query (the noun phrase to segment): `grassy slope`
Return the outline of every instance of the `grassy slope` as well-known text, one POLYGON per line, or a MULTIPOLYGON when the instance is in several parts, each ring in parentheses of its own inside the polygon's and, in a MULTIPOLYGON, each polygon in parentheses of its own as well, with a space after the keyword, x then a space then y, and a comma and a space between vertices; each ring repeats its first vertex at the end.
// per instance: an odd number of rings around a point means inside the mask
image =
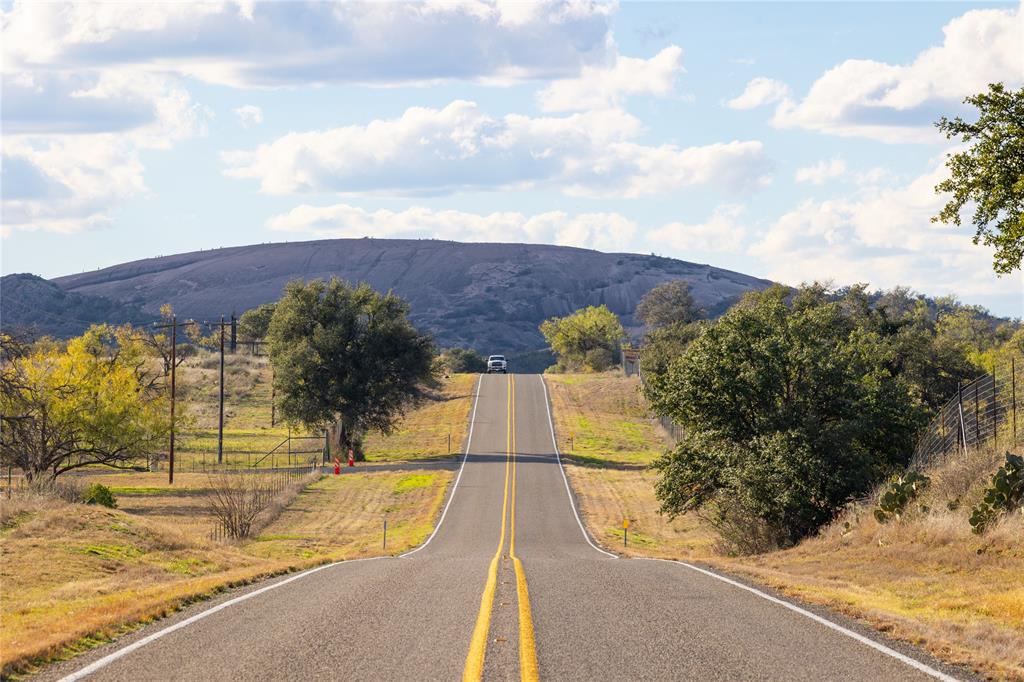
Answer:
POLYGON ((664 557, 687 556, 708 551, 713 538, 693 516, 670 521, 658 513, 659 505, 654 496, 655 473, 647 466, 667 448, 660 427, 648 414, 637 380, 607 374, 545 375, 552 401, 557 436, 570 480, 580 500, 581 510, 593 535, 605 545, 625 554, 664 557), (630 519, 629 546, 623 548, 623 518, 630 519))
POLYGON ((879 525, 866 509, 855 510, 818 536, 790 550, 749 557, 728 558, 715 555, 713 536, 695 519, 684 518, 671 524, 656 514, 652 472, 627 468, 663 449, 657 429, 646 417, 634 381, 610 375, 549 376, 559 441, 566 448, 570 432, 587 447, 580 463, 566 466, 590 530, 607 547, 622 551, 621 517, 631 517, 637 542, 630 554, 699 559, 780 589, 785 593, 862 618, 892 635, 923 646, 947 661, 966 664, 995 678, 1024 680, 1024 520, 1010 519, 982 538, 972 535, 966 520, 968 508, 980 494, 980 483, 996 469, 997 456, 981 452, 968 461, 955 460, 930 472, 933 482, 923 502, 936 512, 910 514, 898 523, 879 525), (625 413, 645 435, 647 446, 639 449, 634 431, 615 426, 625 413), (954 499, 960 504, 955 512, 944 511, 954 499))
MULTIPOLYGON (((168 487, 166 473, 114 473, 88 476, 87 483, 101 482, 113 488, 120 508, 112 510, 27 498, 0 502, 1 600, 0 666, 5 673, 48 658, 73 654, 76 649, 231 586, 327 561, 383 554, 380 542, 384 515, 389 520, 387 553, 398 553, 421 543, 431 531, 452 474, 447 471, 386 472, 363 470, 324 478, 308 488, 253 540, 238 544, 209 542, 208 535, 214 524, 205 501, 209 478, 185 469, 176 474, 174 487, 168 487)), ((411 459, 445 453, 449 429, 453 435, 453 450, 459 447, 465 431, 474 376, 462 374, 446 382, 437 399, 410 412, 392 437, 370 440, 378 458, 411 459), (443 431, 445 450, 441 450, 439 435, 443 431)), ((269 400, 269 370, 257 360, 235 358, 236 372, 228 372, 228 425, 255 438, 278 437, 280 431, 258 426, 269 400)), ((185 370, 187 406, 197 427, 216 425, 216 369, 203 369, 202 362, 185 370), (203 373, 213 373, 205 385, 199 379, 203 373)), ((184 461, 200 452, 186 449, 184 461)))

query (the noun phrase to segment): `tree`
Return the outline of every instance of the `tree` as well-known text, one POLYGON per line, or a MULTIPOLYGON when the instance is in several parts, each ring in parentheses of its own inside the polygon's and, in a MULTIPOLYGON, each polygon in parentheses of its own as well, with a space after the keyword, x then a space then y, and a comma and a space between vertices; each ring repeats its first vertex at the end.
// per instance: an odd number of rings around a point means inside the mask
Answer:
POLYGON ((686 434, 678 447, 655 463, 661 474, 656 490, 663 512, 673 516, 690 511, 702 511, 738 549, 750 551, 791 544, 829 522, 843 505, 867 492, 873 484, 908 461, 925 412, 911 397, 906 383, 889 369, 890 349, 878 334, 859 328, 839 303, 810 288, 789 298, 789 290, 778 286, 747 296, 716 323, 706 325, 682 355, 670 363, 666 371, 648 378, 645 392, 654 410, 678 423, 686 434))
POLYGON ((634 316, 652 328, 660 328, 675 324, 689 324, 704 317, 704 311, 698 307, 691 293, 689 283, 684 280, 672 280, 655 286, 642 298, 636 308, 634 316))
POLYGON ((567 317, 547 319, 540 326, 540 331, 558 357, 560 370, 573 369, 585 367, 592 370, 599 371, 612 365, 619 352, 621 343, 625 337, 625 332, 617 316, 604 305, 582 308, 567 317))
POLYGON ((317 431, 337 425, 337 443, 344 451, 351 447, 361 459, 361 435, 372 428, 388 434, 410 404, 422 396, 423 386, 434 381, 433 365, 434 349, 431 338, 421 334, 410 324, 408 303, 391 293, 381 295, 364 283, 354 287, 333 277, 328 283, 318 279, 307 283, 297 280, 289 283, 273 314, 267 334, 270 358, 274 369, 274 385, 282 414, 289 421, 317 431))
POLYGON ((266 337, 276 304, 274 303, 266 303, 251 309, 245 312, 239 317, 238 324, 238 332, 242 339, 251 340, 249 341, 261 340, 266 337))
POLYGON ((162 384, 157 384, 145 370, 146 350, 144 343, 127 328, 116 329, 104 325, 91 327, 83 336, 69 340, 65 349, 46 344, 28 349, 6 334, 0 335, 0 345, 4 346, 0 379, 0 410, 4 417, 0 454, 3 464, 20 468, 29 481, 46 474, 52 479, 67 471, 94 464, 126 468, 163 445, 169 429, 168 400, 162 384))
POLYGON ((449 372, 454 373, 480 373, 486 371, 486 359, 475 350, 466 348, 450 348, 443 351, 438 359, 439 364, 449 372))
POLYGON ((947 165, 951 176, 934 187, 937 193, 952 193, 952 197, 932 221, 961 225, 961 210, 969 203, 973 203, 974 211, 971 221, 977 230, 973 240, 995 248, 993 267, 997 273, 1006 274, 1020 268, 1024 250, 1024 88, 1016 91, 1006 89, 1002 83, 989 84, 989 91, 965 98, 964 102, 977 108, 979 114, 977 122, 969 123, 958 117, 950 120, 944 116, 935 124, 949 139, 958 138, 964 144, 972 144, 967 150, 948 156, 947 165))

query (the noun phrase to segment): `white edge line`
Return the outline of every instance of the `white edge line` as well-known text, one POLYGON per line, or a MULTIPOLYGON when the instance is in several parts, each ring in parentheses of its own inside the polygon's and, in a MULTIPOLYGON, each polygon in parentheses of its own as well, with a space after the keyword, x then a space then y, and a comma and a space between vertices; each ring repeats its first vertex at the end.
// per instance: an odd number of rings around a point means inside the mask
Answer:
POLYGON ((789 602, 772 596, 762 591, 709 570, 704 569, 686 562, 668 559, 649 557, 636 557, 641 560, 656 561, 678 564, 741 589, 745 590, 757 596, 786 608, 853 639, 882 653, 894 658, 919 671, 944 682, 960 682, 957 679, 880 643, 789 602))
POLYGON ((553 425, 551 406, 548 397, 547 385, 542 373, 540 377, 542 385, 552 442, 554 450, 565 485, 571 508, 585 540, 595 550, 615 559, 620 558, 615 554, 607 551, 600 548, 592 541, 583 524, 577 510, 567 478, 564 466, 561 460, 553 425))
POLYGON ((288 578, 234 598, 212 607, 177 623, 171 625, 105 656, 83 668, 60 679, 60 682, 75 682, 101 669, 132 652, 149 644, 154 641, 216 613, 224 609, 322 570, 343 564, 388 559, 392 557, 371 557, 367 558, 347 560, 321 565, 294 575, 288 578))
POLYGON ((455 496, 456 491, 461 478, 470 449, 481 387, 483 379, 482 373, 477 382, 477 388, 472 411, 467 439, 460 468, 450 494, 440 517, 433 531, 426 541, 418 547, 410 551, 398 556, 398 558, 405 558, 425 548, 432 540, 439 530, 446 516, 448 510, 455 496))
MULTIPOLYGON (((275 583, 226 601, 154 633, 120 649, 62 678, 58 682, 76 682, 121 658, 169 634, 192 624, 224 609, 322 570, 338 565, 393 558, 388 556, 381 556, 335 562, 312 568, 275 583)), ((441 516, 430 537, 419 547, 398 557, 406 557, 426 547, 437 533, 450 506, 463 471, 470 446, 483 375, 477 382, 477 388, 466 446, 460 470, 441 516)))

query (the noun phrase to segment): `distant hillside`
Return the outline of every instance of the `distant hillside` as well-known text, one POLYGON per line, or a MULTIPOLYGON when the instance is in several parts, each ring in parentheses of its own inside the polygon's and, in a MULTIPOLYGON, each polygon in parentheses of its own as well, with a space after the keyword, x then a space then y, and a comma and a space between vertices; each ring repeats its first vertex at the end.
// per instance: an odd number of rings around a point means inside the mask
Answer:
POLYGON ((156 316, 145 313, 136 305, 112 301, 104 297, 67 291, 53 282, 31 274, 12 274, 0 277, 0 324, 5 330, 17 328, 29 328, 40 334, 63 337, 76 335, 93 324, 106 323, 125 323, 140 324, 153 320, 156 316))
MULTIPOLYGON (((545 346, 537 326, 547 317, 564 315, 586 305, 605 304, 621 317, 627 328, 638 329, 631 315, 639 299, 657 283, 680 278, 690 282, 697 302, 714 314, 722 311, 745 291, 767 287, 771 282, 734 272, 668 258, 633 254, 608 254, 585 249, 545 245, 466 243, 431 240, 386 240, 364 238, 256 245, 152 258, 51 280, 65 292, 87 298, 102 297, 129 310, 155 317, 162 303, 171 303, 179 315, 208 320, 278 299, 287 280, 338 277, 354 282, 365 281, 378 290, 392 289, 411 303, 413 320, 421 329, 432 332, 441 346, 471 346, 482 352, 520 353, 545 346)), ((49 333, 69 334, 81 330, 73 324, 91 320, 70 308, 65 318, 57 318, 54 310, 36 319, 30 304, 4 285, 4 325, 30 320, 49 333), (17 300, 8 307, 8 296, 17 300)))

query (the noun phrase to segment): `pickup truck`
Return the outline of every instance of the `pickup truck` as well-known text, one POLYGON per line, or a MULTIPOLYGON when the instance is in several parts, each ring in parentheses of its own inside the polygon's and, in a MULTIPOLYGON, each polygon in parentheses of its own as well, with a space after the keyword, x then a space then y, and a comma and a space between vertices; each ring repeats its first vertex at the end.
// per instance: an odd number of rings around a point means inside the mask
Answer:
POLYGON ((487 364, 487 373, 507 373, 507 361, 503 355, 492 355, 488 357, 487 364))

